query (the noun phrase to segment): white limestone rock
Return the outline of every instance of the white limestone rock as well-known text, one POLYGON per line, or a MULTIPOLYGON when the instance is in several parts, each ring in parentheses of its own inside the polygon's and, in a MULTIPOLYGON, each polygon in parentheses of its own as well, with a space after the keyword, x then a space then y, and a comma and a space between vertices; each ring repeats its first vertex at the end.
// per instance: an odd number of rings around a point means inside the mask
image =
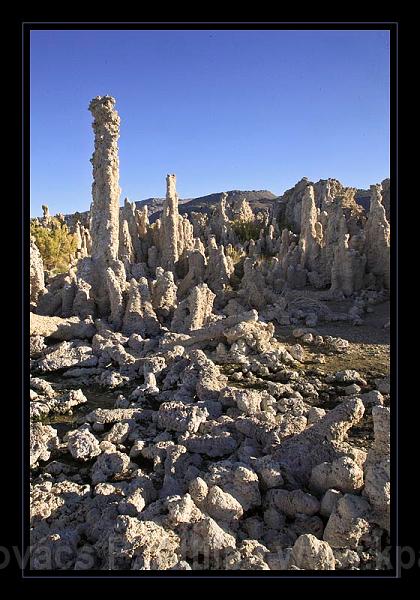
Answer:
POLYGON ((208 287, 206 284, 202 283, 193 288, 186 299, 179 303, 174 313, 171 326, 171 330, 179 333, 188 332, 201 329, 211 322, 212 314, 213 302, 216 296, 208 287))
POLYGON ((273 489, 268 492, 267 497, 269 499, 269 503, 286 515, 290 517, 294 517, 299 513, 312 516, 320 511, 320 503, 316 497, 304 492, 302 489, 290 491, 282 489, 273 489))
POLYGON ((86 461, 98 456, 101 452, 97 438, 88 430, 84 429, 85 430, 75 430, 67 433, 67 447, 71 455, 77 460, 86 461))
POLYGON ((335 510, 331 514, 324 531, 323 539, 329 543, 332 548, 343 548, 356 549, 362 536, 369 531, 370 526, 366 518, 369 514, 370 506, 363 498, 349 494, 345 494, 342 498, 338 500, 335 510))
POLYGON ((364 406, 361 400, 357 398, 341 404, 327 413, 324 417, 310 427, 290 438, 285 440, 275 452, 274 457, 284 469, 300 482, 308 484, 313 467, 322 462, 331 462, 343 455, 349 455, 354 459, 365 460, 365 454, 361 454, 353 450, 345 441, 346 432, 355 424, 359 422, 364 413, 364 406))
POLYGON ((176 565, 179 560, 178 552, 179 544, 179 538, 174 532, 166 530, 157 523, 150 521, 140 521, 135 517, 121 515, 117 519, 111 539, 112 543, 109 568, 118 568, 136 570, 166 570, 176 565))
POLYGON ((127 470, 130 463, 129 457, 125 453, 110 450, 102 453, 93 465, 91 473, 92 483, 95 484, 104 482, 116 475, 123 473, 127 470))
POLYGON ((96 329, 92 321, 88 320, 82 320, 77 317, 71 317, 64 319, 57 317, 51 317, 39 315, 30 312, 30 335, 48 337, 56 340, 67 341, 71 340, 75 338, 80 339, 90 339, 96 334, 96 329))
POLYGON ((187 432, 196 433, 201 423, 202 423, 208 418, 208 411, 204 408, 172 401, 172 402, 163 402, 159 408, 157 419, 157 425, 160 428, 182 433, 187 432))
POLYGON ((207 514, 208 514, 218 522, 223 521, 229 523, 233 520, 241 519, 244 511, 240 503, 232 495, 227 492, 225 492, 218 486, 216 485, 211 487, 202 506, 207 514))
POLYGON ((36 360, 34 364, 34 368, 41 373, 56 371, 73 367, 95 367, 98 363, 98 359, 92 352, 91 346, 80 340, 75 340, 70 342, 66 341, 50 347, 46 350, 41 358, 36 360))
POLYGON ((374 510, 374 519, 380 526, 389 531, 390 529, 390 498, 391 494, 390 471, 390 409, 382 406, 374 406, 372 410, 372 414, 374 422, 374 435, 375 437, 373 447, 369 450, 366 462, 364 467, 365 471, 365 485, 363 493, 368 499, 374 510))
POLYGON ((390 283, 390 227, 383 204, 382 191, 382 186, 379 184, 370 186, 371 193, 370 210, 365 229, 366 235, 366 253, 367 261, 366 266, 367 272, 374 275, 377 285, 389 289, 390 283))
POLYGON ((58 444, 59 442, 56 430, 50 426, 35 422, 30 425, 30 467, 34 468, 38 465, 39 461, 47 461, 50 457, 52 451, 58 448, 58 444))
POLYGON ((196 558, 200 555, 203 555, 211 560, 214 557, 216 561, 220 560, 224 554, 236 548, 236 541, 234 537, 219 526, 214 519, 209 516, 205 516, 204 518, 193 524, 186 541, 186 547, 187 557, 196 558))
POLYGON ((353 460, 349 457, 343 456, 330 463, 326 462, 319 464, 312 469, 309 485, 311 489, 318 493, 325 493, 328 489, 333 488, 344 493, 350 493, 360 491, 364 484, 363 469, 353 460))
POLYGON ((308 534, 303 534, 297 539, 293 547, 291 555, 291 559, 300 569, 311 570, 335 570, 335 558, 332 549, 329 544, 316 538, 314 535, 308 534))
POLYGON ((36 305, 40 296, 46 291, 45 287, 43 262, 42 257, 37 246, 34 238, 31 238, 30 245, 30 301, 36 305))
POLYGON ((95 134, 95 149, 91 160, 93 168, 92 202, 90 214, 91 254, 92 294, 101 316, 107 314, 110 308, 109 292, 106 273, 109 267, 113 270, 117 278, 121 281, 121 277, 117 276, 119 241, 119 199, 120 195, 118 145, 120 119, 115 107, 115 99, 110 96, 98 96, 90 102, 89 107, 94 119, 92 126, 95 134))
POLYGON ((170 271, 165 271, 160 266, 156 270, 156 279, 153 284, 152 297, 152 304, 155 311, 156 311, 165 318, 172 317, 177 305, 177 286, 174 281, 174 274, 170 271))

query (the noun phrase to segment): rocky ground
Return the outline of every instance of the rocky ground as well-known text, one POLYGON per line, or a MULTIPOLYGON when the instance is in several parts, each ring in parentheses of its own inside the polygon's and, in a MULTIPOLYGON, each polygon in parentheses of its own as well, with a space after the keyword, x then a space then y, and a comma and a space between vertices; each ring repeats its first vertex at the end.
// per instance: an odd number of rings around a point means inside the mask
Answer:
MULTIPOLYGON (((241 331, 223 332, 223 339, 230 352, 245 338, 255 349, 242 364, 230 361, 218 348, 206 353, 198 349, 183 351, 175 345, 155 353, 151 360, 137 359, 152 377, 117 383, 114 388, 89 382, 96 367, 68 367, 69 353, 58 360, 53 369, 31 378, 32 440, 32 568, 98 569, 380 569, 388 566, 381 556, 388 542, 382 468, 388 452, 382 424, 389 418, 389 346, 386 339, 387 302, 376 305, 370 321, 363 326, 334 325, 332 333, 357 339, 341 352, 318 346, 308 336, 303 340, 307 328, 278 327, 273 337, 257 321, 250 321, 241 331), (281 355, 282 365, 273 361, 281 355)), ((136 339, 117 335, 120 353, 136 339)), ((312 334, 326 336, 329 329, 326 323, 312 334)), ((83 346, 96 347, 99 333, 83 346)), ((35 371, 46 366, 38 357, 35 371)), ((103 345, 94 352, 100 358, 105 350, 103 345)), ((50 346, 53 350, 67 341, 50 346)))

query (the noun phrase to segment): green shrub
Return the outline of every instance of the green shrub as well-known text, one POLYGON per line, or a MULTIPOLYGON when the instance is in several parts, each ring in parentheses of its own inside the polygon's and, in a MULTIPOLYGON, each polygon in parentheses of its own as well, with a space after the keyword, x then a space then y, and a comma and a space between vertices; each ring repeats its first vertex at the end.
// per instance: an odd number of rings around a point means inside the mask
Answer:
POLYGON ((77 243, 76 236, 70 233, 66 224, 63 223, 58 219, 52 216, 48 227, 43 226, 35 221, 31 221, 30 230, 31 236, 33 236, 42 257, 45 269, 55 274, 66 272, 73 257, 77 249, 77 243))
POLYGON ((260 233, 261 228, 258 224, 253 221, 243 221, 237 220, 232 222, 232 228, 241 243, 243 243, 252 239, 254 240, 258 240, 260 233))
POLYGON ((241 261, 245 256, 245 254, 241 251, 234 247, 230 245, 229 245, 226 250, 226 256, 228 256, 232 261, 234 265, 235 265, 241 261))

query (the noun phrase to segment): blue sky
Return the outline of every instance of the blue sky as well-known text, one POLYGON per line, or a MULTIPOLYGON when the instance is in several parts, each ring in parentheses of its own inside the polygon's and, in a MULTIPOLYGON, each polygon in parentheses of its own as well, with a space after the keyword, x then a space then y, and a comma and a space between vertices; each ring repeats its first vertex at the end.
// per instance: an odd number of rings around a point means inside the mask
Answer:
POLYGON ((91 97, 108 94, 115 96, 121 120, 120 155, 121 204, 125 196, 134 201, 165 194, 165 174, 176 172, 178 192, 182 199, 230 189, 268 189, 279 195, 304 176, 314 180, 333 176, 349 186, 366 187, 389 176, 389 31, 305 31, 200 30, 185 31, 47 30, 31 32, 31 128, 31 216, 42 214, 41 204, 49 204, 51 214, 88 210, 91 199, 93 134, 88 106, 91 97))

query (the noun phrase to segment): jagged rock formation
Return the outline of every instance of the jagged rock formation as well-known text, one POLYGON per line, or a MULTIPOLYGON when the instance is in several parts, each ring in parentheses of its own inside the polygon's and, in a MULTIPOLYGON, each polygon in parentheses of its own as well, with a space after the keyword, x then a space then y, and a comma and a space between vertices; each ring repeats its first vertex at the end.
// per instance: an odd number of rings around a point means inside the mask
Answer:
POLYGON ((182 228, 178 211, 178 197, 176 191, 176 175, 167 175, 166 181, 167 185, 166 199, 163 208, 161 220, 161 239, 162 267, 172 271, 179 258, 179 253, 182 242, 182 228))
POLYGON ((365 244, 366 250, 366 259, 367 271, 374 276, 376 284, 389 289, 390 285, 390 227, 386 217, 385 209, 382 203, 381 185, 373 185, 371 188, 371 198, 369 215, 366 224, 365 232, 366 240, 365 244))
MULTIPOLYGON (((207 210, 181 212, 174 174, 166 176, 167 191, 160 218, 150 223, 148 209, 126 201, 119 208, 118 157, 119 119, 112 96, 92 99, 90 107, 94 120, 93 197, 89 218, 76 214, 70 226, 76 235, 78 261, 65 273, 45 278, 40 253, 32 240, 30 264, 31 456, 32 479, 31 502, 32 568, 139 570, 342 570, 379 568, 383 543, 390 536, 389 382, 362 376, 344 360, 352 356, 349 341, 337 335, 339 325, 361 325, 365 314, 374 311, 375 303, 386 300, 389 287, 389 180, 371 187, 368 211, 360 202, 361 192, 330 178, 314 183, 304 178, 280 198, 264 196, 272 204, 257 206, 261 193, 250 200, 240 192, 217 194, 207 210), (69 548, 63 565, 57 554, 64 540, 69 548), (47 373, 62 376, 60 385, 46 381, 47 373), (66 434, 56 425, 60 414, 66 417, 66 434), (320 333, 316 328, 332 323, 335 332, 320 333), (328 371, 342 356, 345 367, 328 371), (41 562, 47 548, 50 563, 41 562)), ((46 209, 43 226, 52 226, 46 209)))
POLYGON ((162 318, 167 318, 172 315, 177 305, 177 293, 178 289, 175 283, 173 273, 170 271, 166 271, 161 267, 157 267, 156 272, 156 279, 153 283, 152 302, 154 310, 157 311, 162 318))
POLYGON ((179 303, 175 311, 171 326, 171 330, 179 333, 193 331, 205 327, 210 321, 212 313, 213 302, 216 296, 209 288, 206 284, 202 283, 194 287, 191 291, 188 297, 179 303))
POLYGON ((119 169, 118 148, 117 144, 119 135, 120 118, 114 108, 115 100, 111 97, 106 96, 93 99, 88 107, 94 118, 93 127, 95 135, 95 150, 91 160, 93 167, 92 203, 91 212, 92 260, 111 262, 116 259, 118 255, 119 198, 120 194, 119 181, 119 169))
POLYGON ((374 444, 372 448, 368 453, 365 465, 365 483, 364 492, 374 510, 375 518, 379 525, 390 532, 390 412, 389 408, 382 406, 375 406, 371 409, 374 422, 374 444))
POLYGON ((301 253, 301 266, 309 271, 315 271, 319 270, 318 262, 320 256, 321 244, 323 237, 322 225, 318 220, 318 215, 315 203, 314 190, 313 186, 308 185, 305 189, 302 199, 301 213, 300 237, 299 242, 301 253))
POLYGON ((127 335, 131 335, 133 333, 137 333, 141 335, 157 335, 160 329, 160 325, 153 307, 148 283, 146 278, 141 278, 138 282, 133 278, 130 283, 128 292, 128 296, 122 326, 122 332, 127 335))
POLYGON ((109 96, 94 98, 88 107, 94 117, 93 126, 95 137, 95 149, 91 160, 93 167, 92 203, 90 213, 91 255, 90 261, 85 264, 89 272, 87 280, 91 286, 91 293, 100 316, 109 314, 110 306, 114 304, 113 313, 115 313, 115 286, 123 287, 125 280, 124 264, 118 261, 119 241, 119 200, 120 196, 118 146, 120 119, 114 107, 115 99, 109 96))
POLYGON ((390 220, 390 179, 388 178, 384 179, 381 183, 382 189, 382 205, 384 206, 386 215, 386 218, 389 224, 390 220))
POLYGON ((188 270, 184 278, 179 282, 178 291, 178 298, 181 299, 195 286, 200 284, 204 280, 206 271, 207 260, 205 254, 205 250, 196 243, 196 247, 186 253, 186 259, 188 266, 188 270))
MULTIPOLYGON (((118 233, 118 260, 107 255, 107 267, 112 269, 123 294, 131 277, 155 277, 158 266, 173 273, 179 301, 184 299, 191 288, 205 281, 217 295, 217 306, 228 300, 235 268, 232 252, 244 256, 240 264, 242 272, 241 290, 254 287, 256 292, 248 305, 258 307, 277 303, 276 296, 285 290, 311 288, 331 291, 332 297, 350 296, 370 287, 377 290, 389 288, 390 229, 382 202, 382 186, 372 186, 369 214, 356 202, 356 189, 343 187, 337 180, 322 180, 313 184, 305 178, 273 204, 271 216, 261 211, 254 214, 247 200, 240 196, 229 203, 225 193, 211 216, 193 213, 190 218, 180 216, 174 176, 167 175, 167 193, 161 218, 150 225, 146 207, 140 211, 126 199, 120 211, 118 233), (257 238, 241 242, 235 229, 238 222, 255 224, 259 233, 257 238), (282 227, 285 222, 290 222, 292 230, 282 227), (248 260, 253 258, 254 266, 252 271, 248 260)), ((94 301, 96 312, 102 317, 110 312, 109 286, 114 287, 109 275, 99 278, 102 267, 93 269, 92 241, 89 229, 77 222, 75 227, 79 257, 88 257, 78 268, 78 276, 72 285, 78 298, 76 315, 80 313, 80 303, 88 284, 90 288, 89 299, 94 301)), ((47 297, 42 301, 48 305, 39 309, 45 314, 55 305, 56 314, 60 314, 60 299, 47 297)), ((384 182, 386 193, 389 199, 389 183, 384 182)), ((118 220, 117 212, 114 206, 113 223, 118 220)), ((83 312, 93 314, 90 305, 83 312)), ((114 238, 118 231, 114 226, 114 238)))
POLYGON ((40 296, 45 291, 44 275, 44 271, 42 258, 34 239, 31 239, 30 244, 30 301, 37 304, 40 296))
POLYGON ((349 296, 363 287, 363 275, 365 271, 366 257, 357 250, 350 248, 349 243, 350 236, 347 231, 347 226, 344 214, 342 214, 338 227, 338 236, 337 245, 334 251, 334 258, 331 270, 331 292, 342 292, 344 295, 349 296))
POLYGON ((226 244, 229 243, 229 219, 227 213, 227 194, 223 193, 220 200, 215 209, 213 215, 213 230, 217 241, 222 244, 226 244))
POLYGON ((84 226, 78 221, 77 221, 74 232, 76 237, 77 243, 77 247, 76 254, 77 258, 84 258, 90 255, 92 250, 92 242, 90 232, 88 228, 84 226))
POLYGON ((225 255, 225 251, 222 243, 219 247, 217 244, 214 237, 212 236, 209 241, 208 248, 208 262, 206 272, 204 278, 210 288, 216 295, 221 294, 224 292, 229 283, 234 270, 234 267, 231 259, 225 255))
POLYGON ((236 200, 232 208, 233 218, 236 220, 245 222, 254 220, 254 214, 249 203, 246 198, 243 197, 236 200))
POLYGON ((124 201, 124 205, 120 212, 120 251, 119 258, 124 261, 124 257, 127 256, 127 265, 144 261, 144 255, 140 236, 144 227, 143 223, 147 218, 147 211, 144 215, 143 220, 137 210, 134 202, 131 204, 127 198, 124 201))

